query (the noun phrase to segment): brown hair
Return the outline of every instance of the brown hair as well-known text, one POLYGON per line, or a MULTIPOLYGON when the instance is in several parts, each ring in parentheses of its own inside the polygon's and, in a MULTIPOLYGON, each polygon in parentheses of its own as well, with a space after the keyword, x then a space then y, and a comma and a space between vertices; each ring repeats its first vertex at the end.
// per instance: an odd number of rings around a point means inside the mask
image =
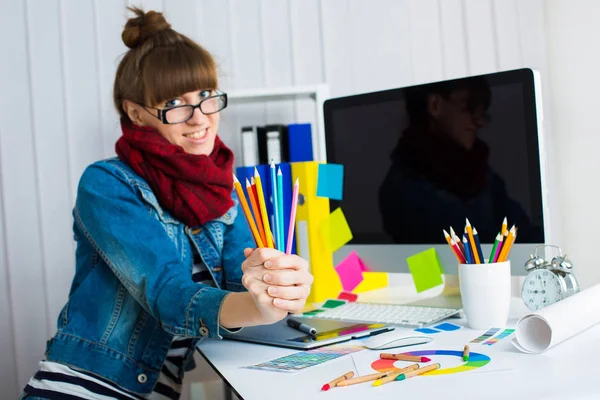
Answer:
POLYGON ((122 40, 129 49, 120 62, 115 77, 113 96, 115 106, 122 117, 129 119, 122 106, 125 99, 141 104, 152 106, 188 92, 204 89, 217 89, 218 80, 215 61, 209 52, 187 37, 173 30, 161 13, 153 11, 146 12, 136 7, 128 7, 136 15, 127 21, 122 34, 122 40))

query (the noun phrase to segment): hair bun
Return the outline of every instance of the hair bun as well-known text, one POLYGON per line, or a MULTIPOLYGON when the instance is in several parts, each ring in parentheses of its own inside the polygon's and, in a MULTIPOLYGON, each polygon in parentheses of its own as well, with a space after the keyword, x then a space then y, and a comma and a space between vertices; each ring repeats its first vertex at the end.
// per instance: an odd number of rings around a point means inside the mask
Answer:
POLYGON ((122 40, 126 46, 132 49, 137 47, 147 39, 156 33, 165 30, 170 29, 171 25, 165 20, 162 13, 153 11, 144 12, 142 9, 135 7, 129 7, 128 9, 135 13, 135 17, 129 19, 126 24, 122 34, 122 40))

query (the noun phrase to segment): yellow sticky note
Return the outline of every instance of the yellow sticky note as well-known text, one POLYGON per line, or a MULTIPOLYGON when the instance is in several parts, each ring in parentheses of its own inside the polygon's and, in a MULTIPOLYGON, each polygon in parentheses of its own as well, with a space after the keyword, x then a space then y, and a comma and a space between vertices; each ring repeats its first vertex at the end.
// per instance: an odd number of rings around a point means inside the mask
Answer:
POLYGON ((324 220, 322 224, 322 231, 325 242, 329 244, 330 252, 335 252, 351 240, 353 236, 344 214, 341 208, 338 208, 329 215, 329 218, 324 220))
POLYGON ((361 293, 389 286, 388 285, 388 273, 382 272, 362 272, 363 278, 361 283, 351 292, 356 293, 361 293))

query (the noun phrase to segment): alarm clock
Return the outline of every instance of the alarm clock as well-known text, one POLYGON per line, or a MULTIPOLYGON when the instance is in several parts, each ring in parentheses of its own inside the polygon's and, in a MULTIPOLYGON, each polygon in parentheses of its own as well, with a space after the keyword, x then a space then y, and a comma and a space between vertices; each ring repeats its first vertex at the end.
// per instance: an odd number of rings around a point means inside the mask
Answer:
POLYGON ((524 281, 521 294, 526 306, 532 311, 537 311, 549 305, 557 302, 579 292, 580 288, 578 281, 572 270, 573 266, 566 256, 562 254, 560 247, 551 245, 536 246, 535 252, 525 264, 525 269, 528 273, 524 281), (559 255, 555 257, 550 261, 545 260, 537 254, 539 248, 550 247, 558 249, 559 255))

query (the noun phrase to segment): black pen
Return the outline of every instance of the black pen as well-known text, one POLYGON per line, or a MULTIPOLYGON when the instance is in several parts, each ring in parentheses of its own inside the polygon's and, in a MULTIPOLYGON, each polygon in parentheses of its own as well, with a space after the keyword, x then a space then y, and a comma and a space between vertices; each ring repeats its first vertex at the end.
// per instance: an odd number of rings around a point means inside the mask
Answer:
POLYGON ((305 333, 309 334, 313 336, 316 335, 317 332, 315 328, 290 318, 287 319, 287 324, 291 327, 305 333))

